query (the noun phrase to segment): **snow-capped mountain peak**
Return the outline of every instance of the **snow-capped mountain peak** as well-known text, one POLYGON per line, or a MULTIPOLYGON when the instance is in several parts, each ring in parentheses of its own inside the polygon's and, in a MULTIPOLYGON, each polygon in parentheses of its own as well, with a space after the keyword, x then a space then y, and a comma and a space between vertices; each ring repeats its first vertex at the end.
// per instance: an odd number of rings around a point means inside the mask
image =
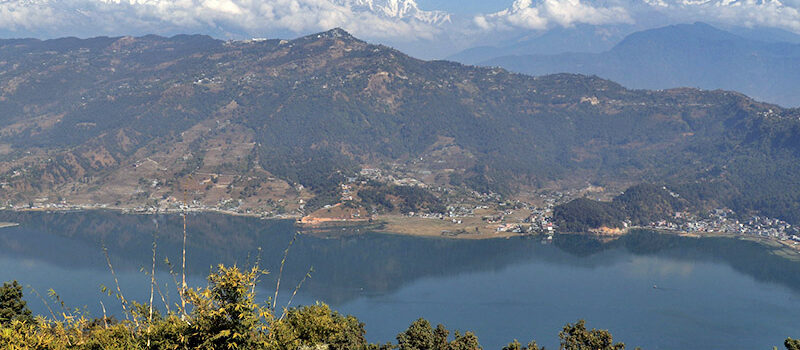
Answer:
POLYGON ((442 11, 429 11, 421 10, 415 0, 334 0, 334 2, 340 5, 345 6, 357 11, 367 11, 375 13, 388 18, 407 19, 411 19, 432 24, 440 24, 452 21, 449 13, 442 11))

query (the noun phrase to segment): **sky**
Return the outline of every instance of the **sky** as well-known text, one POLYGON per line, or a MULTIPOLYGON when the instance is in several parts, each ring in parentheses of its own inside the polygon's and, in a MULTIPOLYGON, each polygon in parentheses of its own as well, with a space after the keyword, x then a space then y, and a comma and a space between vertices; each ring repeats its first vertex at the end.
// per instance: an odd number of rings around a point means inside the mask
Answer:
POLYGON ((555 29, 572 28, 583 25, 602 27, 625 26, 636 29, 646 29, 657 25, 702 21, 719 25, 776 28, 800 34, 800 0, 415 0, 297 0, 0 0, 0 38, 34 37, 43 39, 69 36, 86 37, 157 34, 166 36, 178 34, 206 34, 221 39, 290 38, 340 27, 365 40, 419 51, 420 56, 440 56, 471 46, 496 44, 508 38, 541 34, 555 29))

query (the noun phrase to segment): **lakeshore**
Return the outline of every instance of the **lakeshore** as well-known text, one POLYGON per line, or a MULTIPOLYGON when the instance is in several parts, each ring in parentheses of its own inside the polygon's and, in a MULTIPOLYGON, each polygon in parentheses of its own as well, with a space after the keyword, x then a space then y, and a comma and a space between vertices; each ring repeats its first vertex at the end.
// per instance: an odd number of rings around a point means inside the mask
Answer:
MULTIPOLYGON (((558 317, 569 311, 615 330, 623 341, 663 348, 693 349, 682 343, 683 339, 707 339, 690 332, 713 333, 721 338, 730 326, 715 317, 727 320, 732 314, 767 320, 754 325, 741 316, 733 326, 752 331, 753 348, 761 347, 797 328, 797 320, 792 318, 800 288, 800 264, 776 256, 758 244, 729 239, 692 239, 652 232, 633 232, 607 244, 574 235, 556 235, 552 244, 542 244, 540 237, 479 240, 418 237, 402 234, 380 234, 360 228, 334 229, 343 236, 295 235, 293 220, 263 220, 242 216, 188 213, 187 282, 190 286, 203 285, 209 266, 220 264, 245 266, 260 254, 263 267, 273 273, 264 276, 256 291, 260 296, 273 296, 280 265, 288 243, 294 240, 283 270, 279 305, 285 305, 302 277, 313 267, 312 277, 304 283, 291 305, 313 305, 318 299, 366 323, 374 340, 389 339, 414 319, 423 317, 482 332, 481 345, 498 350, 507 340, 531 334, 531 329, 553 329, 566 320, 558 317), (672 315, 660 313, 658 308, 679 305, 679 312, 700 318, 704 326, 699 332, 696 324, 676 322, 672 315), (491 322, 457 324, 458 320, 491 314, 491 322), (658 323, 641 329, 642 314, 658 323), (788 313, 774 313, 774 304, 787 309, 788 313), (533 325, 527 315, 534 313, 541 316, 533 325), (597 281, 605 281, 607 288, 597 288, 597 281), (730 304, 731 298, 748 301, 730 304), (655 337, 666 332, 674 337, 655 337)), ((139 270, 152 259, 151 242, 157 220, 158 259, 180 257, 183 221, 180 215, 127 215, 117 211, 60 213, 34 212, 3 212, 0 221, 21 223, 0 233, 0 258, 5 280, 17 279, 39 290, 54 289, 71 306, 87 306, 92 315, 103 315, 97 298, 102 298, 109 314, 120 315, 118 301, 98 291, 98 286, 113 283, 102 249, 107 248, 128 300, 148 300, 150 277, 139 270)), ((167 266, 158 263, 156 275, 161 285, 173 282, 167 266)), ((36 313, 49 313, 42 303, 32 301, 36 313)), ((717 341, 700 344, 702 349, 721 344, 717 341)), ((549 345, 556 342, 534 334, 549 345)))
MULTIPOLYGON (((442 237, 452 239, 466 239, 470 240, 493 239, 504 239, 523 236, 532 236, 545 238, 554 234, 581 235, 591 236, 606 243, 620 238, 628 234, 633 230, 647 230, 670 235, 691 238, 713 238, 718 237, 750 241, 756 242, 769 248, 776 254, 792 260, 800 261, 800 244, 792 240, 782 240, 777 237, 727 233, 714 231, 704 232, 693 232, 645 226, 632 226, 624 229, 602 228, 594 229, 588 232, 539 232, 535 233, 504 231, 496 229, 504 225, 492 224, 487 224, 479 219, 472 217, 467 217, 454 220, 446 220, 424 217, 413 217, 402 215, 378 215, 370 222, 369 226, 379 233, 420 237, 442 237)), ((332 225, 318 225, 313 227, 317 228, 332 227, 343 227, 347 226, 356 227, 365 225, 364 221, 354 221, 349 223, 345 221, 337 221, 332 225)))
POLYGON ((772 250, 773 254, 783 257, 787 259, 800 262, 800 244, 791 240, 781 240, 774 237, 739 234, 735 234, 720 232, 694 232, 680 231, 671 229, 657 228, 644 226, 640 227, 632 227, 626 231, 626 233, 632 230, 647 230, 657 232, 661 234, 673 235, 682 237, 702 239, 703 238, 724 238, 755 242, 772 250))
MULTIPOLYGON (((504 228, 509 224, 487 223, 476 216, 445 220, 441 218, 401 215, 376 215, 370 219, 316 219, 290 214, 283 214, 267 216, 259 213, 246 213, 210 208, 196 208, 156 210, 139 210, 109 206, 95 205, 97 206, 74 206, 63 208, 39 208, 5 209, 20 212, 87 212, 95 210, 103 210, 138 215, 166 214, 179 215, 184 213, 191 214, 213 213, 232 216, 257 218, 264 220, 293 220, 301 233, 328 237, 342 235, 337 230, 344 229, 347 234, 372 232, 393 235, 462 240, 477 240, 508 239, 514 237, 539 237, 546 239, 554 234, 575 234, 592 236, 603 242, 610 242, 626 235, 632 230, 648 230, 666 234, 692 238, 710 238, 719 237, 756 242, 772 250, 772 253, 793 261, 800 261, 800 245, 797 241, 779 239, 775 237, 744 234, 736 234, 712 231, 708 232, 691 232, 672 229, 646 226, 633 226, 622 229, 597 229, 590 232, 559 232, 555 231, 533 232, 516 232, 504 228)), ((18 226, 18 223, 6 222, 0 224, 0 228, 18 226)))

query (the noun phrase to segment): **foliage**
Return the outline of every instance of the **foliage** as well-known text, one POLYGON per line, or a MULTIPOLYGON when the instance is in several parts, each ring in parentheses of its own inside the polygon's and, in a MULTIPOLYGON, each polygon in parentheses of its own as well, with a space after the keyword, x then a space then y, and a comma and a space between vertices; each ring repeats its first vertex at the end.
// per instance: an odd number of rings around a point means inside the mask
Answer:
POLYGON ((454 340, 448 341, 449 331, 440 323, 434 330, 426 319, 420 318, 412 323, 406 331, 397 335, 398 346, 400 350, 477 350, 481 349, 477 337, 471 332, 466 332, 462 334, 456 330, 454 340))
POLYGON ((659 220, 677 211, 683 210, 687 207, 687 203, 678 196, 671 193, 664 187, 651 184, 639 184, 629 188, 623 193, 613 199, 613 204, 618 207, 631 222, 635 225, 646 224, 653 221, 659 220))
POLYGON ((622 221, 625 218, 623 212, 616 206, 611 203, 596 201, 585 198, 579 198, 555 207, 553 213, 554 220, 560 231, 567 232, 581 232, 593 228, 597 228, 602 226, 611 227, 620 227, 622 221))
POLYGON ((800 340, 793 339, 791 338, 787 338, 784 343, 785 346, 787 350, 800 350, 800 340))
POLYGON ((292 308, 286 312, 286 316, 273 324, 271 329, 270 338, 276 349, 284 349, 288 350, 302 348, 313 348, 319 346, 326 346, 331 350, 366 349, 368 345, 364 337, 365 333, 364 324, 360 322, 353 316, 343 316, 332 310, 324 303, 299 308, 292 308))
POLYGON ((329 150, 311 150, 307 149, 297 150, 289 148, 280 148, 276 149, 262 149, 260 154, 262 162, 267 170, 287 180, 291 183, 299 183, 309 188, 316 195, 305 205, 308 209, 313 211, 326 205, 338 202, 340 196, 339 189, 339 184, 344 181, 345 177, 354 174, 356 167, 350 159, 329 150))
POLYGON ((50 319, 40 318, 34 322, 14 321, 0 329, 0 348, 25 349, 51 348, 56 349, 183 349, 269 349, 267 336, 272 316, 271 310, 254 302, 252 287, 259 275, 263 273, 257 269, 242 272, 236 267, 219 266, 209 277, 209 287, 187 290, 186 296, 192 309, 189 314, 171 313, 162 317, 157 311, 150 318, 147 305, 133 303, 127 320, 117 323, 109 319, 91 320, 84 315, 63 314, 63 319, 50 319))
POLYGON ((542 350, 545 348, 540 348, 535 341, 532 341, 527 344, 527 346, 523 346, 517 339, 513 339, 515 340, 505 346, 502 350, 542 350))
POLYGON ((387 185, 375 182, 371 182, 358 190, 358 196, 364 205, 380 211, 392 211, 397 208, 401 213, 418 212, 424 209, 431 212, 443 213, 446 209, 441 200, 429 191, 423 188, 415 186, 403 186, 387 185))
POLYGON ((612 336, 607 330, 596 330, 598 329, 587 330, 585 324, 585 320, 580 320, 574 324, 567 323, 559 334, 560 342, 559 350, 623 350, 626 346, 622 343, 613 343, 612 336))
POLYGON ((455 339, 449 343, 447 349, 450 350, 482 350, 477 337, 473 332, 467 331, 463 335, 456 331, 455 334, 455 339))
POLYGON ((581 232, 602 226, 611 227, 622 227, 622 222, 628 220, 634 225, 641 225, 666 218, 678 211, 702 207, 704 203, 698 199, 690 201, 675 193, 671 192, 665 187, 646 183, 632 186, 609 202, 596 201, 585 198, 579 198, 564 204, 559 205, 554 208, 554 219, 560 230, 564 232, 581 232))
MULTIPOLYGON (((209 275, 207 287, 187 290, 185 296, 191 309, 189 313, 169 312, 165 317, 156 312, 150 315, 148 305, 133 303, 127 320, 120 322, 109 319, 90 319, 85 315, 64 313, 60 319, 39 317, 33 322, 16 319, 0 324, 0 349, 77 349, 81 350, 108 349, 206 349, 210 350, 235 349, 292 350, 296 349, 373 350, 482 350, 475 333, 455 331, 453 340, 448 339, 450 332, 441 324, 434 329, 427 320, 421 318, 413 322, 407 330, 397 335, 397 344, 371 344, 366 341, 364 325, 352 316, 343 316, 322 303, 284 310, 282 315, 276 319, 271 308, 254 303, 253 285, 264 272, 256 268, 245 270, 221 265, 209 275)), ((622 350, 625 345, 613 342, 609 331, 591 329, 587 332, 583 319, 576 324, 567 324, 559 334, 562 350, 622 350)), ((502 350, 540 350, 534 340, 525 347, 515 340, 502 350)), ((793 340, 787 338, 787 348, 793 344, 793 340)))
POLYGON ((32 322, 31 312, 28 308, 25 300, 23 300, 23 295, 22 286, 15 280, 10 283, 6 282, 0 288, 0 325, 5 325, 9 324, 13 321, 20 321, 24 323, 28 323, 32 322))
POLYGON ((443 342, 440 339, 437 343, 433 329, 427 320, 420 318, 412 323, 406 331, 397 335, 397 339, 400 350, 417 350, 434 349, 434 345, 438 345, 441 346, 443 342))
POLYGON ((252 348, 263 347, 265 343, 266 326, 272 319, 272 313, 268 308, 255 304, 253 288, 259 276, 264 273, 256 268, 243 272, 234 266, 230 268, 220 265, 216 272, 209 276, 209 287, 195 290, 189 289, 186 297, 193 307, 188 328, 187 343, 191 348, 221 349, 226 348, 252 348))

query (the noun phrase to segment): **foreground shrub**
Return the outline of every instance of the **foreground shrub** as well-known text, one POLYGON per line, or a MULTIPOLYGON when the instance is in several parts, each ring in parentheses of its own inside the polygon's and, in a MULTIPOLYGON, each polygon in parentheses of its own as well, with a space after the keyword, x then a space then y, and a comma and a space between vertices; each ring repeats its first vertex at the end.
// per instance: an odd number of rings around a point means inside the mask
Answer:
MULTIPOLYGON (((477 337, 473 332, 455 332, 451 341, 449 332, 441 323, 434 329, 427 320, 420 318, 396 337, 397 343, 371 344, 366 341, 365 325, 353 316, 343 316, 323 303, 284 310, 280 317, 276 318, 272 308, 255 302, 255 285, 259 276, 266 273, 255 268, 243 271, 236 267, 219 266, 208 276, 208 287, 187 290, 182 294, 187 306, 185 310, 178 305, 164 315, 146 304, 131 303, 122 322, 111 318, 91 319, 85 315, 65 309, 59 316, 32 318, 22 297, 22 290, 17 282, 5 283, 0 292, 0 350, 126 350, 131 349, 154 350, 179 350, 190 349, 213 350, 233 349, 278 350, 482 350, 477 337)), ((560 350, 624 350, 624 343, 614 343, 611 333, 606 330, 587 329, 584 319, 572 324, 568 324, 559 332, 560 350)), ((525 347, 515 339, 502 350, 542 350, 533 340, 525 347)), ((800 341, 788 337, 783 344, 787 350, 800 350, 800 341)))
POLYGON ((365 336, 364 324, 360 322, 353 316, 343 316, 332 310, 324 303, 287 310, 285 317, 274 322, 271 329, 270 338, 275 349, 286 350, 293 349, 326 347, 331 350, 366 349, 368 345, 365 336))

